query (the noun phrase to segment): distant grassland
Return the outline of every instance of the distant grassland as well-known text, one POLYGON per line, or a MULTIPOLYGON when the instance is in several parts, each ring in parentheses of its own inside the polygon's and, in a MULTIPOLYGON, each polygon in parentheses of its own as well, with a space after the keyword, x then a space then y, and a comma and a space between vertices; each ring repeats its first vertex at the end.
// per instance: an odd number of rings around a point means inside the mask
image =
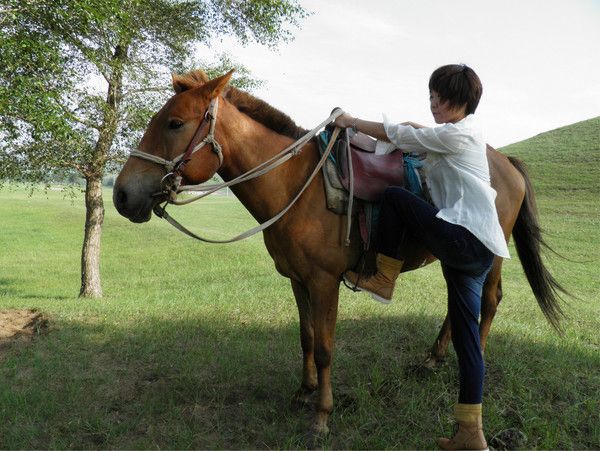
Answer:
MULTIPOLYGON (((0 308, 38 308, 50 319, 50 332, 30 342, 7 343, 0 346, 0 448, 100 449, 197 448, 210 449, 303 448, 309 414, 291 410, 289 401, 300 380, 301 359, 297 313, 288 281, 277 274, 259 236, 231 246, 198 244, 158 219, 136 226, 115 213, 107 190, 102 250, 103 300, 78 300, 80 251, 84 217, 81 194, 72 202, 56 191, 36 191, 33 196, 14 184, 0 189, 0 308)), ((541 221, 548 243, 567 260, 548 254, 547 263, 553 274, 577 297, 566 304, 565 337, 559 337, 550 329, 534 300, 512 246, 513 259, 504 262, 503 296, 486 351, 485 423, 488 439, 511 436, 505 431, 512 428, 525 434, 525 440, 512 446, 545 449, 600 449, 600 152, 600 118, 543 134, 501 150, 527 161, 536 189, 541 221)), ((437 264, 403 276, 393 304, 386 307, 342 289, 333 375, 336 408, 330 419, 331 435, 321 444, 328 449, 434 448, 434 437, 452 432, 451 408, 457 394, 456 363, 452 350, 445 366, 433 373, 423 373, 415 365, 425 357, 445 314, 445 286, 437 264)), ((228 238, 256 223, 234 198, 215 197, 190 206, 171 209, 172 215, 212 238, 228 238)))
MULTIPOLYGON (((508 155, 515 155, 525 161, 530 169, 537 193, 542 196, 552 196, 575 194, 591 194, 600 195, 600 117, 599 117, 537 135, 532 138, 507 146, 501 150, 508 155)), ((596 205, 600 206, 600 199, 596 205)))

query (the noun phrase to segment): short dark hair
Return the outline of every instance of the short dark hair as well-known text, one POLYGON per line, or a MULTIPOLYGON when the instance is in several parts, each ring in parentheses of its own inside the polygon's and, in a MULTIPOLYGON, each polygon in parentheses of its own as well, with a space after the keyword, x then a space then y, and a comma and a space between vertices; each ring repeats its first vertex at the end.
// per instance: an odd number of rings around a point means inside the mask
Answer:
POLYGON ((461 107, 466 104, 466 114, 473 114, 477 107, 482 94, 482 85, 479 78, 473 69, 463 64, 453 64, 440 67, 433 72, 429 81, 429 89, 434 91, 439 95, 441 100, 449 102, 452 107, 461 107))

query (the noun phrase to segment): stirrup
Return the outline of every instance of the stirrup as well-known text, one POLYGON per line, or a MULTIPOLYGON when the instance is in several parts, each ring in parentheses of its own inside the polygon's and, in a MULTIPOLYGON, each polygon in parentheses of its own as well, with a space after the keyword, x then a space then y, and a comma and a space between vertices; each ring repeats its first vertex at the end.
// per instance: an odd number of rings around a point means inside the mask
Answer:
POLYGON ((342 281, 343 283, 346 287, 354 292, 359 292, 363 291, 358 287, 358 281, 360 280, 360 276, 357 280, 356 284, 351 283, 350 281, 346 279, 346 270, 342 275, 342 281))

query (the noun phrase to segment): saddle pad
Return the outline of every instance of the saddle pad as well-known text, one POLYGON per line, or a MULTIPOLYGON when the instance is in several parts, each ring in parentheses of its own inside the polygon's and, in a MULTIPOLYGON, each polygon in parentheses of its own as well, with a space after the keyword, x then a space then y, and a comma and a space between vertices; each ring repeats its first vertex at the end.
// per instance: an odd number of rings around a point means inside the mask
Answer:
MULTIPOLYGON (((322 168, 326 200, 327 209, 339 215, 343 215, 347 214, 349 199, 349 194, 342 184, 341 184, 336 165, 332 159, 328 158, 322 168)), ((352 214, 355 213, 357 204, 355 202, 352 214)))

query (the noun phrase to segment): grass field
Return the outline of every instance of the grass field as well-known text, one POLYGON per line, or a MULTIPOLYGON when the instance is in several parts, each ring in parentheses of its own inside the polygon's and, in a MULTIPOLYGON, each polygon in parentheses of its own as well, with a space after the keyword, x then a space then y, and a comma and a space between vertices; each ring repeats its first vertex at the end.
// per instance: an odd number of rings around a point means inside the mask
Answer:
MULTIPOLYGON (((296 308, 288 281, 278 276, 259 236, 235 245, 199 245, 158 219, 136 226, 116 214, 106 191, 106 216, 102 248, 103 300, 78 300, 80 251, 84 217, 82 194, 73 201, 54 191, 29 193, 13 185, 0 189, 0 309, 37 308, 49 318, 50 331, 31 340, 0 343, 0 448, 148 449, 153 448, 303 448, 310 413, 292 410, 290 398, 300 381, 301 356, 296 308)), ((503 150, 528 162, 538 194, 540 216, 549 244, 571 261, 552 256, 546 261, 554 275, 578 298, 567 300, 564 337, 557 336, 545 321, 534 300, 516 257, 505 263, 503 284, 504 296, 487 347, 484 415, 487 437, 507 440, 508 447, 551 449, 600 449, 600 136, 598 119, 542 135, 503 150), (523 441, 511 440, 517 430, 524 435, 523 441), (568 160, 571 151, 578 157, 577 163, 568 160)), ((403 276, 393 303, 388 308, 345 290, 341 294, 333 377, 336 406, 330 420, 331 434, 320 444, 325 448, 363 449, 434 448, 434 437, 452 432, 451 407, 457 396, 456 362, 452 350, 445 366, 434 372, 420 372, 416 366, 427 354, 445 314, 445 287, 437 264, 403 276)), ((227 238, 255 224, 234 198, 217 197, 173 211, 178 219, 211 237, 227 238)))

